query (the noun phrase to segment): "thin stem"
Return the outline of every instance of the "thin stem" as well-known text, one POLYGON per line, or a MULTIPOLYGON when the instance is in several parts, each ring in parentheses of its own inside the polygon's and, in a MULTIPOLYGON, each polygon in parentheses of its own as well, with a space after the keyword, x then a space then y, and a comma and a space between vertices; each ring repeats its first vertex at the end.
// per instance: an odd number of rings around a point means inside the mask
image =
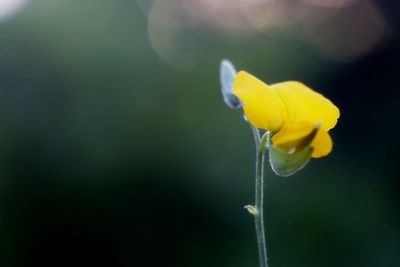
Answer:
MULTIPOLYGON (((256 148, 256 166, 255 189, 255 204, 256 212, 251 212, 254 216, 256 232, 257 242, 259 255, 259 259, 260 267, 268 267, 267 256, 266 242, 264 224, 264 218, 263 213, 264 209, 263 205, 264 191, 264 170, 265 152, 269 142, 269 132, 267 132, 261 137, 258 129, 249 122, 248 122, 253 134, 255 142, 256 148)), ((245 115, 243 115, 244 119, 248 121, 245 115)))
POLYGON ((251 125, 250 125, 254 138, 256 146, 257 151, 260 145, 260 134, 258 129, 251 125))
POLYGON ((256 149, 258 150, 260 146, 260 141, 261 141, 259 130, 248 121, 245 115, 243 115, 244 120, 248 122, 248 124, 250 127, 252 131, 253 136, 255 141, 256 149))
POLYGON ((254 215, 256 231, 257 240, 259 256, 260 267, 268 267, 267 258, 267 254, 265 234, 264 223, 264 218, 263 213, 264 209, 263 205, 264 191, 264 171, 265 151, 267 146, 268 136, 268 132, 263 135, 263 136, 257 146, 256 163, 255 191, 255 206, 258 212, 254 215))

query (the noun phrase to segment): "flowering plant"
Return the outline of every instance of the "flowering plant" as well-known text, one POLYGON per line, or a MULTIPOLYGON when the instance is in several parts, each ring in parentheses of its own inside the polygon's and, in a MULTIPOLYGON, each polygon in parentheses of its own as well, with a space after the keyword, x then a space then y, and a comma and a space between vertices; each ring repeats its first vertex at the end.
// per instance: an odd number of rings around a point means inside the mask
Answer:
POLYGON ((257 151, 256 168, 256 180, 255 205, 248 205, 244 207, 254 216, 255 221, 258 247, 261 267, 268 267, 263 215, 264 177, 265 153, 269 151, 269 161, 272 169, 278 176, 290 176, 301 169, 313 158, 318 158, 326 156, 331 152, 333 144, 329 132, 336 124, 340 114, 339 109, 329 100, 300 82, 290 81, 268 85, 245 71, 241 71, 237 73, 232 63, 227 60, 222 60, 220 67, 221 90, 225 102, 231 109, 242 109, 244 119, 248 122, 254 136, 257 151))

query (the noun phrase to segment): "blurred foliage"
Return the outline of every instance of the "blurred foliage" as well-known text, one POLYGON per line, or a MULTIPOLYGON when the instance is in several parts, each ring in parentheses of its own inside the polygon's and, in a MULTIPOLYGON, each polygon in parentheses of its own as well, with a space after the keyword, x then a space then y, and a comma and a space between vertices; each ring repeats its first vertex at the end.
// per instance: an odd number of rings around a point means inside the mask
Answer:
POLYGON ((266 81, 300 80, 326 95, 341 107, 342 117, 333 132, 334 150, 330 157, 310 163, 304 171, 290 178, 281 178, 267 172, 266 216, 268 248, 271 267, 328 266, 400 266, 400 228, 398 164, 398 104, 400 100, 397 68, 400 56, 398 17, 394 1, 376 1, 392 26, 391 38, 374 51, 353 62, 339 63, 324 58, 302 41, 278 35, 238 38, 213 31, 191 31, 189 51, 196 60, 190 68, 176 68, 163 61, 152 49, 147 34, 147 18, 135 1, 78 0, 34 0, 14 17, 0 22, 0 266, 232 266, 257 266, 257 254, 253 223, 243 206, 253 202, 254 149, 251 133, 241 116, 224 105, 219 88, 218 69, 221 58, 230 58, 239 69, 246 69, 266 81))

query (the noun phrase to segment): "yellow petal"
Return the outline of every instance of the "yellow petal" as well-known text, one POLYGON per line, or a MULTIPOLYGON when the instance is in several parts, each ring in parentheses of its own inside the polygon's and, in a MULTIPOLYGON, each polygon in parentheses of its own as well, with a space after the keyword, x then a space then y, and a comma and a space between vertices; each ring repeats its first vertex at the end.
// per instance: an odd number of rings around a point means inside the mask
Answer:
POLYGON ((321 128, 327 131, 335 126, 340 115, 339 109, 329 100, 322 95, 314 91, 301 83, 292 81, 288 81, 271 85, 270 88, 274 90, 278 94, 285 105, 287 110, 287 118, 289 123, 297 123, 307 121, 314 124, 322 120, 322 124, 321 128))
MULTIPOLYGON (((313 124, 308 122, 304 122, 300 123, 286 123, 272 138, 272 144, 286 151, 296 151, 300 149, 299 146, 303 143, 305 138, 311 134, 315 128, 313 124)), ((309 145, 312 140, 308 140, 310 141, 304 145, 309 145)), ((314 138, 314 135, 311 137, 314 138)))
POLYGON ((273 132, 279 130, 287 120, 286 109, 280 97, 267 85, 255 77, 244 71, 240 71, 236 77, 233 86, 232 91, 240 100, 243 104, 244 111, 247 118, 255 127, 273 132))
POLYGON ((309 122, 302 122, 300 123, 286 123, 281 129, 281 130, 274 135, 271 140, 273 145, 290 153, 295 152, 302 149, 306 146, 310 146, 313 148, 312 157, 317 158, 325 156, 331 152, 333 144, 331 139, 328 133, 317 124, 316 125, 309 122))
POLYGON ((321 128, 320 128, 317 133, 314 139, 310 145, 313 149, 312 156, 314 158, 319 158, 328 155, 332 150, 333 145, 332 140, 328 132, 326 132, 321 128))

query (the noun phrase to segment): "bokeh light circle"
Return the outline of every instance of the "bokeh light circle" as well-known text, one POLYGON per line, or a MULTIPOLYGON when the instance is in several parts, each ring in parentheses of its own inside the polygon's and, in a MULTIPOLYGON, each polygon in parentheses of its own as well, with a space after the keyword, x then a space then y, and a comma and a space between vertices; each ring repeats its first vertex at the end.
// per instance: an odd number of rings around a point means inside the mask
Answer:
POLYGON ((29 1, 30 0, 0 0, 0 20, 2 20, 13 16, 14 15, 26 5, 29 1))

